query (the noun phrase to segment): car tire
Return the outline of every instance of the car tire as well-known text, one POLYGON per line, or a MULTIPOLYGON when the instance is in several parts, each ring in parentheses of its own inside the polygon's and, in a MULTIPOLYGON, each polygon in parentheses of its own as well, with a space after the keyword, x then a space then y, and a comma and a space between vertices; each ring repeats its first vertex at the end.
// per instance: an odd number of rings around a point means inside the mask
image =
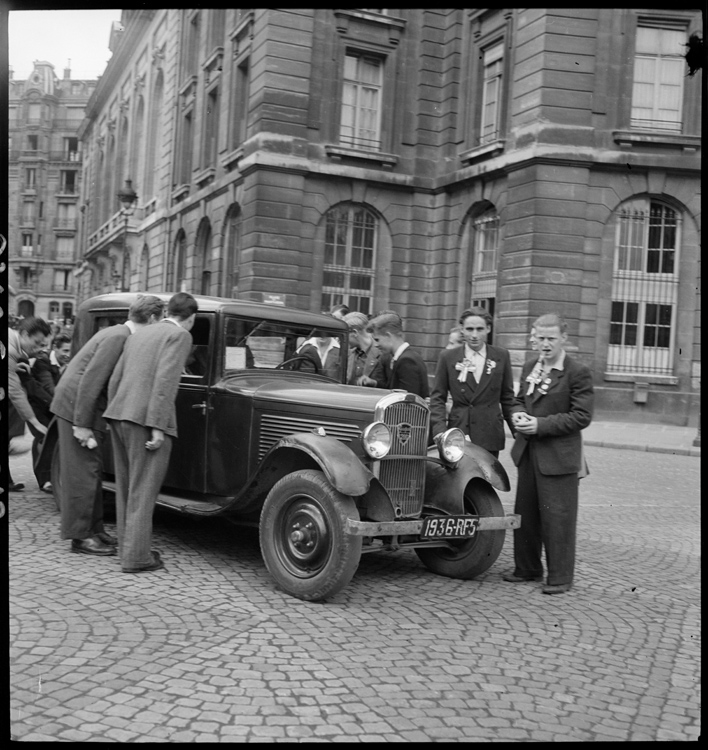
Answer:
MULTIPOLYGON (((454 550, 444 547, 416 548, 416 554, 427 568, 438 575, 459 579, 472 579, 487 571, 499 557, 504 543, 505 535, 504 530, 478 532, 469 539, 452 543, 454 550)), ((504 517, 505 513, 502 504, 494 490, 482 480, 473 480, 467 486, 464 497, 465 512, 483 517, 504 517)))
POLYGON ((308 469, 294 472, 280 479, 271 489, 262 508, 260 523, 260 547, 267 569, 278 585, 288 594, 307 601, 320 601, 334 596, 350 582, 358 566, 361 555, 362 538, 345 533, 346 519, 359 520, 359 515, 353 499, 337 491, 330 485, 321 471, 308 469))

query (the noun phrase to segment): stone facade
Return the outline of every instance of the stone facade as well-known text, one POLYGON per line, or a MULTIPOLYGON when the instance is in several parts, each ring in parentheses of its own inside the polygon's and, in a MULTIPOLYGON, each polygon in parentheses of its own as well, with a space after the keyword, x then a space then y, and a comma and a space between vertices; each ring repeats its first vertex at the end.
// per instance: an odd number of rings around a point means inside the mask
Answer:
POLYGON ((559 311, 568 319, 571 353, 594 368, 599 413, 685 424, 699 411, 700 153, 701 71, 688 78, 682 45, 702 22, 698 9, 408 9, 404 10, 259 9, 123 11, 122 32, 115 32, 112 58, 89 104, 81 136, 84 146, 84 257, 80 298, 112 289, 182 289, 321 310, 342 299, 368 313, 391 307, 402 314, 412 343, 423 351, 431 372, 451 326, 474 300, 494 312, 494 342, 510 349, 516 372, 527 356, 530 325, 542 312, 559 311), (139 196, 131 216, 121 212, 116 193, 129 178, 139 196), (673 88, 654 85, 661 65, 673 88))
POLYGON ((75 308, 74 267, 80 255, 78 241, 78 208, 81 173, 81 152, 77 133, 84 116, 84 108, 97 81, 72 79, 70 70, 65 68, 62 80, 57 78, 52 63, 36 61, 31 75, 25 80, 14 80, 11 73, 8 88, 9 153, 8 158, 8 242, 10 265, 9 281, 13 294, 9 313, 26 317, 34 315, 63 324, 72 318, 75 308))

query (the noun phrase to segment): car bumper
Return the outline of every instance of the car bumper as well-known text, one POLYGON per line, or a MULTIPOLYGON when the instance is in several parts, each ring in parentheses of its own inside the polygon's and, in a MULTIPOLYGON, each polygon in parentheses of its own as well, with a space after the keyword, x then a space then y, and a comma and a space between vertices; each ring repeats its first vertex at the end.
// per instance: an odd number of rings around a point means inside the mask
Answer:
MULTIPOLYGON (((348 519, 345 528, 346 532, 354 536, 395 536, 420 534, 423 526, 424 518, 414 520, 379 522, 365 522, 348 519)), ((503 517, 480 517, 477 531, 513 530, 519 528, 521 524, 521 516, 517 514, 508 514, 503 517)))

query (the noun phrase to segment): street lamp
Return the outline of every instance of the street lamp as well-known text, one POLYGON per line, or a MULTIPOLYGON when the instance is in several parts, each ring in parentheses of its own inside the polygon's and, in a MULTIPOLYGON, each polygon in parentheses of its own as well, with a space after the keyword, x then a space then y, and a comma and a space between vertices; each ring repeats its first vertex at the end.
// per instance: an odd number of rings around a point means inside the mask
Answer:
POLYGON ((123 248, 124 252, 123 265, 123 279, 121 285, 121 291, 127 291, 125 288, 125 279, 124 275, 127 252, 127 244, 128 222, 129 217, 133 214, 137 203, 138 197, 137 193, 132 189, 132 179, 126 179, 124 188, 118 191, 117 196, 122 206, 121 211, 124 217, 123 248))

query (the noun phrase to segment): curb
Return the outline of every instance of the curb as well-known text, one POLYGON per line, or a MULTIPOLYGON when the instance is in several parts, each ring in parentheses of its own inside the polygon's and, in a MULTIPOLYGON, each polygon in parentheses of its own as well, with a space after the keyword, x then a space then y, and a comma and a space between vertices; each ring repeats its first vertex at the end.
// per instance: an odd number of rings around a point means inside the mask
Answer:
POLYGON ((691 456, 700 458, 701 454, 701 447, 693 447, 689 448, 677 447, 673 448, 664 446, 657 446, 645 444, 635 444, 607 441, 584 439, 584 445, 598 447, 646 452, 691 456))

